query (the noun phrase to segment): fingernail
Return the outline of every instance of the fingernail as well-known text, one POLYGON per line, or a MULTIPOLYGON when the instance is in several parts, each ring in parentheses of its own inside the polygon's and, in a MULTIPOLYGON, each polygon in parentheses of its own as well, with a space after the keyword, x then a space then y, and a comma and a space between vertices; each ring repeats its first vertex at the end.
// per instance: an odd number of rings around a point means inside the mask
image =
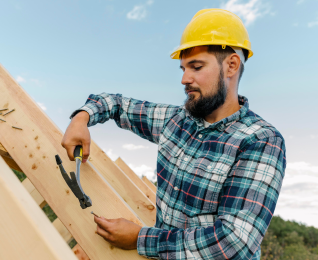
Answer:
POLYGON ((83 159, 83 163, 86 163, 87 160, 85 159, 83 159))

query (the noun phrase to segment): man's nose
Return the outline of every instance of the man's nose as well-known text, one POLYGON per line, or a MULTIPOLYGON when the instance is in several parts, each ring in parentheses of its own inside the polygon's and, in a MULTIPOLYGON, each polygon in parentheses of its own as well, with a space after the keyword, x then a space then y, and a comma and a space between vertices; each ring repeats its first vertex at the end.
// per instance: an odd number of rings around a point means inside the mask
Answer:
POLYGON ((193 82, 194 81, 192 75, 191 77, 191 73, 189 73, 186 69, 183 74, 181 82, 183 85, 192 84, 193 82))

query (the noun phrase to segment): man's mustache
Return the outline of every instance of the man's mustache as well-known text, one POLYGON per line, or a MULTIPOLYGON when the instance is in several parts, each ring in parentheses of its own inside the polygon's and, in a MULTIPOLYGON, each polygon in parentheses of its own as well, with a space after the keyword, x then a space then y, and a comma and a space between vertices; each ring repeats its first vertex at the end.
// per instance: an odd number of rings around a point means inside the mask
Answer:
POLYGON ((186 85, 185 88, 185 93, 189 92, 190 91, 199 91, 197 92, 201 93, 200 89, 195 87, 189 86, 191 85, 186 85))

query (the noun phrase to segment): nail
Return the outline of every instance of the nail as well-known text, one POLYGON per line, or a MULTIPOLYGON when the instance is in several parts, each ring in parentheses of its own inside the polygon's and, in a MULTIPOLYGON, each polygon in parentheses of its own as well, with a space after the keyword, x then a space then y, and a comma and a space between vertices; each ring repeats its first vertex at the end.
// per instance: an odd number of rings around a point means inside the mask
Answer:
POLYGON ((4 109, 0 109, 0 111, 4 111, 9 109, 6 108, 4 109))
POLYGON ((23 129, 18 127, 12 126, 12 128, 20 130, 24 130, 23 129))
POLYGON ((4 116, 16 110, 14 109, 11 110, 4 114, 2 115, 4 116))
POLYGON ((5 120, 1 119, 0 118, 1 121, 6 122, 5 120))
POLYGON ((98 215, 96 215, 92 210, 91 213, 92 214, 97 217, 100 218, 98 215))

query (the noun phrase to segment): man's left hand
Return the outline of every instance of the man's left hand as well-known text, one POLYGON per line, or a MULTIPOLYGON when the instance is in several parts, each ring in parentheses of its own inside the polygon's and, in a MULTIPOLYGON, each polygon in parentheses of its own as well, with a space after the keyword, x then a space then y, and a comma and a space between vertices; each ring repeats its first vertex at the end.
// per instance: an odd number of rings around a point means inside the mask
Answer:
POLYGON ((115 219, 106 219, 103 217, 97 218, 99 217, 94 216, 94 220, 97 225, 97 231, 96 233, 102 237, 113 246, 123 249, 128 250, 137 249, 137 244, 138 236, 139 232, 142 227, 134 223, 123 218, 115 219))

